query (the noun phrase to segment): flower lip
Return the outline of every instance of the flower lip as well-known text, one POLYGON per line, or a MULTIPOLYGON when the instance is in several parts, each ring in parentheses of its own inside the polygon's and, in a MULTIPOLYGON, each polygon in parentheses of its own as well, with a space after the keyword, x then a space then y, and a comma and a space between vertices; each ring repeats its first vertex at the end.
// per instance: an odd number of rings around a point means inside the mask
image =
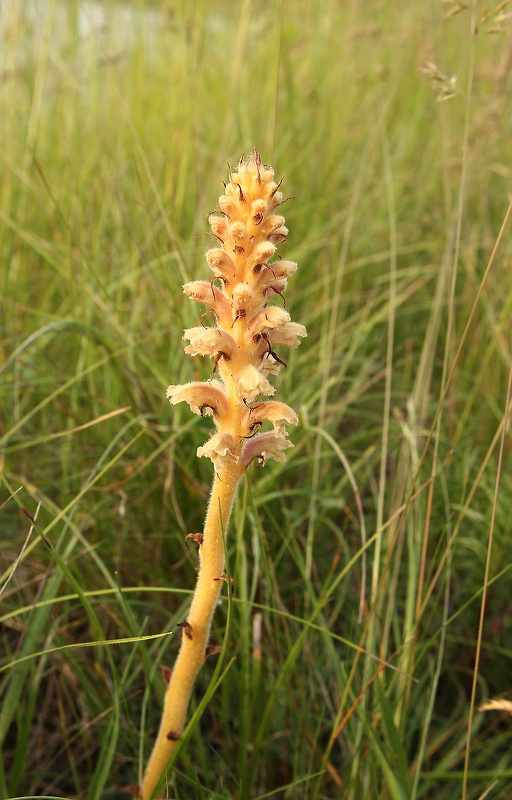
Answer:
POLYGON ((230 433, 224 432, 218 432, 213 434, 205 444, 197 449, 197 456, 210 458, 214 465, 216 471, 220 471, 224 464, 235 463, 239 460, 235 450, 235 445, 233 437, 230 433))
POLYGON ((270 263, 256 264, 252 270, 257 277, 255 284, 255 289, 262 289, 266 288, 277 281, 280 281, 289 277, 297 270, 297 264, 290 261, 281 260, 270 263))
POLYGON ((264 241, 259 244, 255 246, 252 252, 251 259, 253 263, 253 266, 257 264, 266 262, 270 257, 274 255, 276 248, 272 242, 268 241, 264 241))
POLYGON ((242 281, 235 286, 232 293, 233 301, 238 307, 244 307, 253 301, 254 297, 254 290, 246 281, 242 281))
POLYGON ((230 234, 233 240, 241 243, 246 241, 249 238, 246 231, 246 228, 243 222, 233 222, 230 227, 230 234))
POLYGON ((268 235, 268 240, 273 243, 276 243, 284 241, 288 238, 288 230, 285 226, 281 226, 268 235))
POLYGON ((209 383, 205 382, 193 382, 181 385, 172 385, 168 387, 166 395, 172 405, 183 401, 187 402, 192 412, 199 416, 204 416, 210 411, 215 418, 221 420, 226 416, 228 408, 227 397, 222 384, 218 381, 213 380, 209 383))
POLYGON ((222 290, 217 287, 213 286, 213 282, 203 281, 193 281, 183 285, 183 292, 192 299, 209 306, 215 313, 218 318, 226 322, 230 319, 231 313, 231 306, 228 299, 222 290))
POLYGON ((279 327, 290 321, 290 316, 288 312, 278 306, 268 306, 257 313, 251 320, 249 324, 249 328, 254 335, 262 332, 265 330, 271 330, 279 327))
POLYGON ((307 333, 306 328, 301 324, 289 321, 279 327, 269 331, 267 335, 270 340, 272 347, 279 345, 284 345, 293 348, 297 347, 300 343, 298 337, 306 337, 307 333))
POLYGON ((207 251, 206 256, 207 261, 215 276, 230 280, 236 277, 236 269, 234 263, 227 253, 221 248, 214 248, 207 251))
POLYGON ((228 225, 224 217, 219 217, 210 215, 209 219, 209 223, 213 234, 220 242, 224 244, 228 231, 228 225))
POLYGON ((246 402, 252 402, 259 394, 270 395, 275 394, 275 388, 265 377, 262 371, 249 364, 243 368, 239 375, 237 387, 240 397, 245 399, 246 402))
POLYGON ((292 408, 285 404, 278 401, 271 400, 267 401, 263 401, 248 408, 248 420, 250 427, 265 420, 272 422, 276 431, 283 432, 286 424, 298 425, 298 416, 292 408))
POLYGON ((284 450, 294 446, 281 432, 272 430, 261 433, 245 441, 242 450, 241 460, 243 465, 246 466, 255 458, 259 458, 261 467, 267 462, 269 458, 274 458, 276 461, 285 462, 284 450))
POLYGON ((230 359, 237 348, 236 342, 227 332, 217 328, 194 327, 184 331, 183 338, 189 340, 191 344, 184 348, 186 353, 193 355, 207 355, 214 356, 221 352, 230 359))
POLYGON ((219 198, 220 209, 230 218, 238 214, 238 206, 234 199, 229 197, 226 195, 221 195, 219 198))

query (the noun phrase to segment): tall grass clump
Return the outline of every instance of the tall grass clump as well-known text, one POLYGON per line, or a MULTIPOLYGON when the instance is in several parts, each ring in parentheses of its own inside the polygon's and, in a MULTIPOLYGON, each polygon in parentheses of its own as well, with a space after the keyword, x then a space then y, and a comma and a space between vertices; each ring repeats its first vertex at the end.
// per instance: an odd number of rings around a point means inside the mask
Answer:
MULTIPOLYGON (((165 386, 209 383, 214 364, 201 354, 183 358, 182 331, 216 329, 216 315, 184 297, 182 287, 205 279, 204 250, 222 244, 202 238, 229 162, 255 147, 285 172, 288 241, 279 242, 274 260, 300 263, 291 291, 268 302, 308 328, 307 345, 285 353, 262 339, 260 355, 287 361, 275 386, 299 418, 284 462, 255 467, 238 484, 225 541, 225 580, 208 635, 212 653, 196 676, 183 730, 158 796, 194 800, 237 798, 472 800, 510 796, 510 542, 508 500, 511 495, 509 397, 512 286, 510 276, 510 5, 482 3, 384 4, 380 2, 206 3, 32 1, 2 4, 0 64, 1 161, 0 212, 0 528, 1 558, 0 797, 126 798, 125 788, 141 782, 160 721, 169 669, 176 663, 202 556, 189 534, 202 532, 211 487, 212 463, 195 455, 211 434, 213 420, 165 399, 165 386)), ((221 301, 222 280, 205 291, 221 301)), ((214 382, 229 363, 221 356, 214 382)), ((225 333, 238 336, 240 317, 225 333)))

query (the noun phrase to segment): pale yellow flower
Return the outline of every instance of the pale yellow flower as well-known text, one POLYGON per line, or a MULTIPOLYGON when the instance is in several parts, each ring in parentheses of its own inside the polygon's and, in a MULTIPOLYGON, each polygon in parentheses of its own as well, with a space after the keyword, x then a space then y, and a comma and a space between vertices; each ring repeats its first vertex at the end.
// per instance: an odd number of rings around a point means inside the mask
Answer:
POLYGON ((197 456, 210 458, 214 465, 216 472, 220 472, 222 467, 227 463, 236 463, 238 459, 235 449, 235 445, 233 437, 230 433, 222 432, 218 432, 213 434, 205 444, 197 449, 197 456))
POLYGON ((189 340, 191 344, 184 348, 186 353, 193 355, 207 355, 214 356, 218 353, 221 352, 230 357, 236 349, 237 345, 230 334, 218 328, 195 327, 184 331, 183 338, 189 340))
POLYGON ((193 413, 201 416, 212 415, 221 420, 227 415, 227 398, 223 386, 220 382, 212 380, 208 383, 202 382, 193 382, 182 385, 173 385, 168 387, 166 395, 169 400, 173 405, 183 401, 187 402, 193 413))
POLYGON ((243 446, 241 459, 243 464, 248 465, 254 458, 258 458, 262 466, 266 463, 269 458, 273 458, 277 461, 281 462, 285 462, 284 450, 294 446, 282 433, 273 430, 261 433, 246 441, 243 446))

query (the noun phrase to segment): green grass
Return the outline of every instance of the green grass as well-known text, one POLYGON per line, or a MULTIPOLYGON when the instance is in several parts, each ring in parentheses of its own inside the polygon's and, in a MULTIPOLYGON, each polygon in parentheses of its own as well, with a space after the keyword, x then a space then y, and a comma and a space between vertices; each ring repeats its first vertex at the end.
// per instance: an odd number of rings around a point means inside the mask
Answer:
POLYGON ((279 379, 277 396, 301 414, 285 464, 250 469, 237 498, 227 550, 236 592, 216 612, 212 641, 224 644, 221 659, 210 657, 198 681, 191 716, 211 689, 203 714, 195 715, 163 796, 183 800, 289 800, 443 800, 511 797, 511 715, 477 710, 482 701, 511 694, 511 439, 503 439, 511 365, 512 251, 507 210, 511 199, 510 22, 495 34, 494 6, 473 35, 485 4, 445 17, 457 4, 356 2, 146 2, 92 4, 50 1, 6 4, 2 14, 0 241, 0 458, 1 626, 0 797, 128 798, 122 787, 137 782, 158 725, 163 686, 158 664, 172 664, 198 561, 183 537, 201 528, 212 466, 194 455, 210 426, 164 398, 167 385, 209 375, 211 364, 183 355, 181 329, 198 323, 198 308, 180 292, 184 281, 206 277, 207 222, 231 163, 256 146, 295 199, 282 207, 291 234, 280 254, 300 263, 285 298, 292 317, 310 332, 279 379), (437 103, 440 84, 420 69, 428 61, 456 82, 454 98, 437 103))

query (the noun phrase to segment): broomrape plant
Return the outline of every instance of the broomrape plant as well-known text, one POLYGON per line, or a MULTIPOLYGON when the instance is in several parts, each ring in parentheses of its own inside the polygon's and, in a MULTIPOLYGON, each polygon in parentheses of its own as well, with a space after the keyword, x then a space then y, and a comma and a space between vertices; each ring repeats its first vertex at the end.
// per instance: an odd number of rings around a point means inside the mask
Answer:
POLYGON ((242 158, 219 200, 222 216, 210 215, 209 224, 220 245, 205 254, 214 277, 209 281, 193 281, 182 288, 190 298, 209 307, 215 316, 216 327, 193 327, 184 332, 183 338, 188 341, 185 352, 191 355, 205 355, 213 358, 213 373, 222 379, 169 386, 166 394, 171 403, 187 402, 193 414, 212 416, 216 429, 207 442, 197 449, 197 456, 210 458, 214 467, 214 477, 203 533, 193 537, 198 541, 200 564, 195 592, 183 630, 181 646, 167 686, 160 729, 140 788, 140 800, 150 800, 160 783, 169 757, 183 731, 192 687, 207 654, 211 622, 225 574, 224 541, 238 481, 254 458, 262 465, 270 458, 284 462, 284 451, 291 446, 285 426, 298 424, 298 416, 292 408, 275 400, 257 400, 261 396, 272 396, 275 391, 267 376, 276 375, 285 363, 275 352, 277 345, 295 348, 306 334, 305 326, 292 322, 285 308, 268 304, 275 296, 283 297, 288 278, 297 270, 297 264, 286 260, 268 261, 276 254, 276 245, 288 237, 283 217, 274 213, 283 200, 272 168, 263 164, 257 151, 253 150, 247 160, 242 158))

